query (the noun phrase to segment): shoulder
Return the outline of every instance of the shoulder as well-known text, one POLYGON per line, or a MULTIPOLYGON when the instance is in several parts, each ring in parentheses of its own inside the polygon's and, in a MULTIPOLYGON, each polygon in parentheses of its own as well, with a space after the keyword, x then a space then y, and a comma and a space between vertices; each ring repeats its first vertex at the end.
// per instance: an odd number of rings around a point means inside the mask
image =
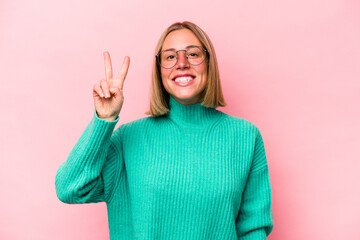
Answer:
MULTIPOLYGON (((263 140, 262 141, 262 136, 258 127, 252 122, 246 119, 239 117, 232 116, 224 113, 225 115, 221 125, 223 133, 224 132, 228 132, 228 135, 233 137, 234 140, 240 144, 245 143, 250 144, 253 146, 260 144, 262 144, 263 140)), ((230 138, 232 137, 228 138, 226 139, 232 139, 230 138)))
POLYGON ((165 120, 165 118, 163 117, 142 117, 144 118, 137 119, 127 123, 125 123, 121 125, 115 130, 114 134, 116 135, 120 135, 124 136, 125 135, 134 134, 141 131, 142 132, 146 131, 146 130, 154 128, 161 125, 165 120))
POLYGON ((229 115, 230 114, 223 113, 223 119, 222 124, 233 129, 237 129, 243 131, 250 131, 255 133, 259 131, 258 127, 255 124, 248 120, 243 118, 229 115))

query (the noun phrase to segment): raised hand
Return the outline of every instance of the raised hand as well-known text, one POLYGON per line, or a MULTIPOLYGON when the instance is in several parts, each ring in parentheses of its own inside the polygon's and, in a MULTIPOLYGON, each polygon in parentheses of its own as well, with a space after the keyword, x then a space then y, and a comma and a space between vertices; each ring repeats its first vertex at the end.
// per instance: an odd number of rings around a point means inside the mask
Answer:
POLYGON ((93 88, 93 92, 94 104, 99 118, 109 121, 112 121, 116 119, 120 112, 123 104, 124 99, 123 94, 123 86, 128 70, 130 62, 130 59, 127 55, 125 58, 121 68, 119 78, 113 78, 113 74, 111 60, 109 52, 104 52, 105 70, 106 75, 106 79, 102 79, 99 83, 95 84, 93 88))

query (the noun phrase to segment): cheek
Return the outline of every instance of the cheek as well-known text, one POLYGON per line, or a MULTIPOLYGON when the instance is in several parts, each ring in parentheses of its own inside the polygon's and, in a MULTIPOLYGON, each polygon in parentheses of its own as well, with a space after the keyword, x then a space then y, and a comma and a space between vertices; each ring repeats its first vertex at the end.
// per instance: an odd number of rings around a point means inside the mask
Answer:
POLYGON ((161 76, 162 82, 164 86, 169 84, 166 83, 168 83, 170 75, 170 71, 166 70, 161 70, 161 76))
POLYGON ((167 79, 169 78, 171 72, 170 69, 166 69, 162 68, 161 71, 161 75, 162 79, 166 80, 167 79))
POLYGON ((201 74, 202 78, 204 78, 205 83, 207 80, 207 69, 208 71, 207 66, 206 64, 202 69, 200 69, 201 74))

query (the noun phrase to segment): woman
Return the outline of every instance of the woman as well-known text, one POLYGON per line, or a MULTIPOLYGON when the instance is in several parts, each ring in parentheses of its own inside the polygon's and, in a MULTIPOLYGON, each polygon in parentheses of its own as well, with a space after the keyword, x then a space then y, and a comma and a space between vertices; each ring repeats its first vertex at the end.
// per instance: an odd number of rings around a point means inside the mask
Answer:
POLYGON ((271 209, 271 191, 267 163, 262 138, 258 129, 255 125, 243 119, 230 116, 214 109, 225 104, 221 89, 215 52, 208 36, 195 24, 188 22, 172 24, 162 35, 156 49, 156 56, 154 60, 150 108, 148 112, 151 116, 122 125, 113 132, 124 100, 122 92, 124 80, 129 66, 129 57, 125 58, 119 78, 113 79, 110 55, 105 53, 106 78, 94 86, 93 93, 95 106, 94 117, 82 135, 66 161, 60 166, 56 178, 56 188, 59 199, 67 203, 85 203, 106 201, 108 211, 110 239, 254 239, 266 239, 274 227, 271 209))

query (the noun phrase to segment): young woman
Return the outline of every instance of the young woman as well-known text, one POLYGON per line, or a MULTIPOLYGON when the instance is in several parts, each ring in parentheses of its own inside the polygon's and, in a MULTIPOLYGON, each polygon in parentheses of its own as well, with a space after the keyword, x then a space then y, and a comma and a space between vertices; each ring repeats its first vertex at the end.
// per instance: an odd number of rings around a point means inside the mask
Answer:
POLYGON ((110 235, 110 239, 189 239, 199 240, 220 239, 266 239, 273 227, 273 218, 271 208, 271 190, 267 162, 262 137, 257 127, 247 120, 230 116, 217 110, 216 107, 225 105, 221 88, 215 52, 212 44, 206 33, 190 21, 171 25, 162 35, 156 48, 156 55, 154 59, 149 117, 144 118, 122 125, 114 131, 123 102, 123 85, 129 66, 130 59, 126 56, 118 79, 113 77, 110 56, 106 51, 105 58, 106 77, 93 87, 93 94, 95 106, 94 116, 67 159, 59 168, 56 177, 56 188, 59 199, 66 203, 87 203, 105 201, 107 205, 110 235))

